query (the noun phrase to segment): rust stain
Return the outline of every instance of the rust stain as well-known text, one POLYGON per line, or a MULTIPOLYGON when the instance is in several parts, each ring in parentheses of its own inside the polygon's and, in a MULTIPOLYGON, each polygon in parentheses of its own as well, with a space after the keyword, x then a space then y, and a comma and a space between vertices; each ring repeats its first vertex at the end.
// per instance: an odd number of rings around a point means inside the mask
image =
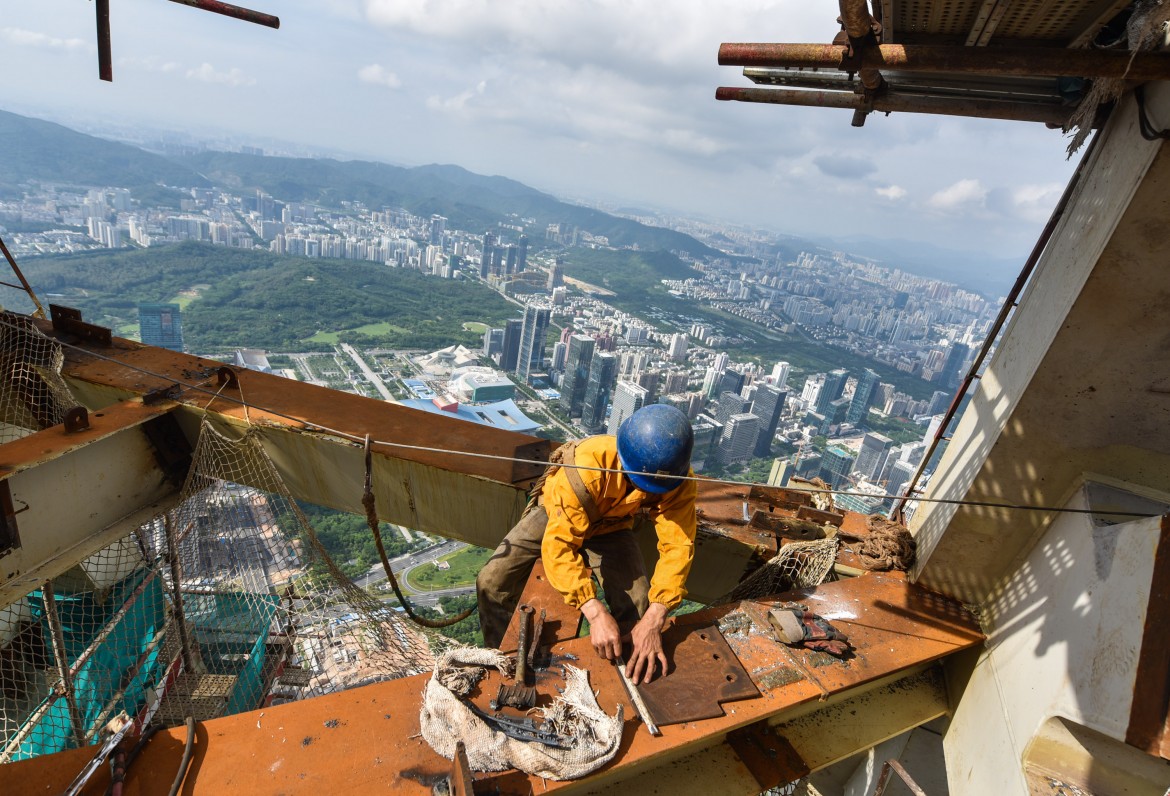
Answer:
MULTIPOLYGON (((422 692, 429 673, 264 709, 263 730, 258 730, 252 712, 201 723, 197 754, 184 791, 190 795, 247 792, 315 795, 336 791, 339 781, 351 792, 376 791, 430 796, 432 782, 446 776, 452 766, 421 740, 418 719, 422 692), (376 760, 393 760, 399 775, 388 782, 376 760), (290 747, 296 747, 297 766, 270 767, 289 754, 290 747), (338 726, 321 735, 322 725, 336 718, 338 726), (397 706, 387 721, 386 704, 397 706)), ((552 646, 553 656, 576 655, 575 665, 587 670, 601 708, 611 715, 623 704, 627 721, 619 753, 605 768, 580 781, 547 783, 514 771, 483 778, 502 794, 618 788, 625 778, 675 759, 686 750, 697 750, 720 743, 732 730, 763 720, 772 721, 821 697, 821 689, 806 679, 792 679, 781 646, 763 634, 738 635, 735 653, 752 677, 766 697, 733 703, 725 716, 662 728, 662 737, 651 737, 637 720, 614 667, 596 657, 587 638, 566 639, 552 646)), ((822 612, 849 610, 853 619, 834 619, 859 651, 847 667, 834 659, 815 671, 818 681, 832 693, 840 693, 979 644, 983 638, 972 618, 957 605, 894 576, 866 575, 783 596, 815 606, 822 612)), ((81 749, 0 766, 0 792, 10 796, 61 792, 92 756, 92 749, 81 749)), ((184 749, 185 727, 156 734, 128 775, 124 796, 140 796, 167 791, 184 749)), ((702 626, 736 613, 765 614, 770 601, 755 601, 713 608, 678 618, 678 625, 702 626)), ((491 672, 471 698, 485 710, 502 679, 491 672)), ((542 702, 553 698, 559 678, 538 682, 542 702)), ((108 770, 102 770, 85 793, 101 794, 108 783, 108 770)))

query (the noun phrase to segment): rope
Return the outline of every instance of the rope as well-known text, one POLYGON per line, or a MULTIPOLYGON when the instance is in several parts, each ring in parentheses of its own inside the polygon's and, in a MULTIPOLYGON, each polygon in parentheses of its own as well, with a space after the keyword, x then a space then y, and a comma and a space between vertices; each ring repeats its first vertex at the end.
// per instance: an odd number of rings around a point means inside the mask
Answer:
POLYGON ((365 440, 365 481, 362 502, 366 512, 367 524, 373 536, 382 565, 394 592, 408 617, 420 626, 433 629, 439 629, 453 625, 467 618, 477 609, 477 605, 473 605, 457 615, 444 620, 431 620, 416 614, 406 596, 402 591, 394 574, 384 547, 379 527, 380 523, 376 511, 376 499, 372 490, 372 457, 369 435, 365 440))
MULTIPOLYGON (((859 539, 859 544, 856 551, 864 568, 871 571, 908 570, 914 563, 916 552, 916 541, 905 526, 874 513, 868 519, 869 533, 863 537, 850 537, 859 539)), ((843 536, 848 534, 842 531, 843 536)))
MULTIPOLYGON (((1145 512, 1107 511, 986 501, 914 497, 908 499, 923 503, 1055 513, 1082 514, 1142 518, 1155 517, 1161 514, 1145 512)), ((236 397, 208 389, 198 384, 186 383, 169 376, 69 343, 58 341, 63 346, 104 361, 110 362, 198 393, 219 397, 226 401, 243 406, 244 402, 236 397)), ((372 439, 370 443, 395 449, 533 465, 546 468, 549 461, 426 446, 372 439)), ((305 427, 364 445, 365 437, 336 429, 257 404, 251 404, 252 408, 305 427)), ((719 479, 700 476, 677 476, 681 480, 750 487, 768 485, 750 481, 723 478, 719 479)), ((561 463, 560 467, 572 467, 579 470, 616 473, 627 472, 654 477, 657 473, 627 471, 611 468, 561 463)), ((844 490, 807 489, 790 485, 785 488, 791 491, 849 495, 857 494, 844 490)), ((907 495, 885 493, 866 496, 903 500, 907 495)), ((0 325, 13 325, 0 318, 0 325)))

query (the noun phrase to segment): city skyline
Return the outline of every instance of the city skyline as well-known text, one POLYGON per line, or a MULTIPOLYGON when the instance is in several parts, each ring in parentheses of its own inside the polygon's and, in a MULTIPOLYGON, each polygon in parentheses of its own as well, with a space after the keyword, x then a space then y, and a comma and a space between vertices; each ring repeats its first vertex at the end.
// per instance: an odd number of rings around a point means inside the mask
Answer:
POLYGON ((522 3, 493 14, 462 0, 281 5, 282 30, 274 31, 160 2, 129 0, 113 15, 115 83, 98 82, 91 15, 76 13, 62 0, 12 8, 0 33, 0 64, 28 78, 0 87, 0 106, 114 132, 144 126, 261 143, 276 140, 329 152, 404 164, 456 163, 479 173, 505 175, 568 198, 744 223, 800 235, 854 234, 911 239, 1017 257, 1027 250, 1071 170, 1060 133, 1022 124, 901 115, 871 119, 866 151, 880 151, 880 157, 861 157, 846 115, 744 107, 714 102, 714 87, 743 80, 736 71, 714 65, 718 42, 770 36, 768 20, 785 15, 787 37, 826 42, 834 34, 835 3, 762 2, 727 9, 718 4, 587 3, 561 8, 522 3))

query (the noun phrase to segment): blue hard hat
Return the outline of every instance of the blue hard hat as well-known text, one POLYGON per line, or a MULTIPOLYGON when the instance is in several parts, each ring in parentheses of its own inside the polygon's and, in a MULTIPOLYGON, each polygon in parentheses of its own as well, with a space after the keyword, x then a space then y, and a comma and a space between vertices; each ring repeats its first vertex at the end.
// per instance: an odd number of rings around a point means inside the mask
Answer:
POLYGON ((639 409, 621 423, 617 433, 617 444, 619 459, 628 478, 641 490, 659 494, 671 491, 682 483, 680 476, 685 476, 689 470, 694 438, 692 427, 685 414, 675 407, 663 404, 653 404, 639 409))

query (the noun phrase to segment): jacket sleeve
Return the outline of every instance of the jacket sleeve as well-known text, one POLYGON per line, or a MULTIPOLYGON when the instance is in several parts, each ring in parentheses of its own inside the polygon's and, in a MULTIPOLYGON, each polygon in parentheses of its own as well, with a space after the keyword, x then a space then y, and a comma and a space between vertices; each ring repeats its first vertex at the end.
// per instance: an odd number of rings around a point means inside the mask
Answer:
POLYGON ((659 557, 651 579, 649 594, 649 601, 663 604, 669 609, 675 608, 687 595, 685 585, 693 560, 697 523, 695 505, 698 484, 694 481, 687 481, 661 501, 654 519, 659 557))
POLYGON ((562 471, 558 471, 546 482, 543 494, 548 521, 542 543, 542 558, 549 583, 564 597, 566 603, 578 609, 586 602, 596 597, 596 590, 591 578, 592 572, 581 552, 589 526, 589 520, 562 471))

